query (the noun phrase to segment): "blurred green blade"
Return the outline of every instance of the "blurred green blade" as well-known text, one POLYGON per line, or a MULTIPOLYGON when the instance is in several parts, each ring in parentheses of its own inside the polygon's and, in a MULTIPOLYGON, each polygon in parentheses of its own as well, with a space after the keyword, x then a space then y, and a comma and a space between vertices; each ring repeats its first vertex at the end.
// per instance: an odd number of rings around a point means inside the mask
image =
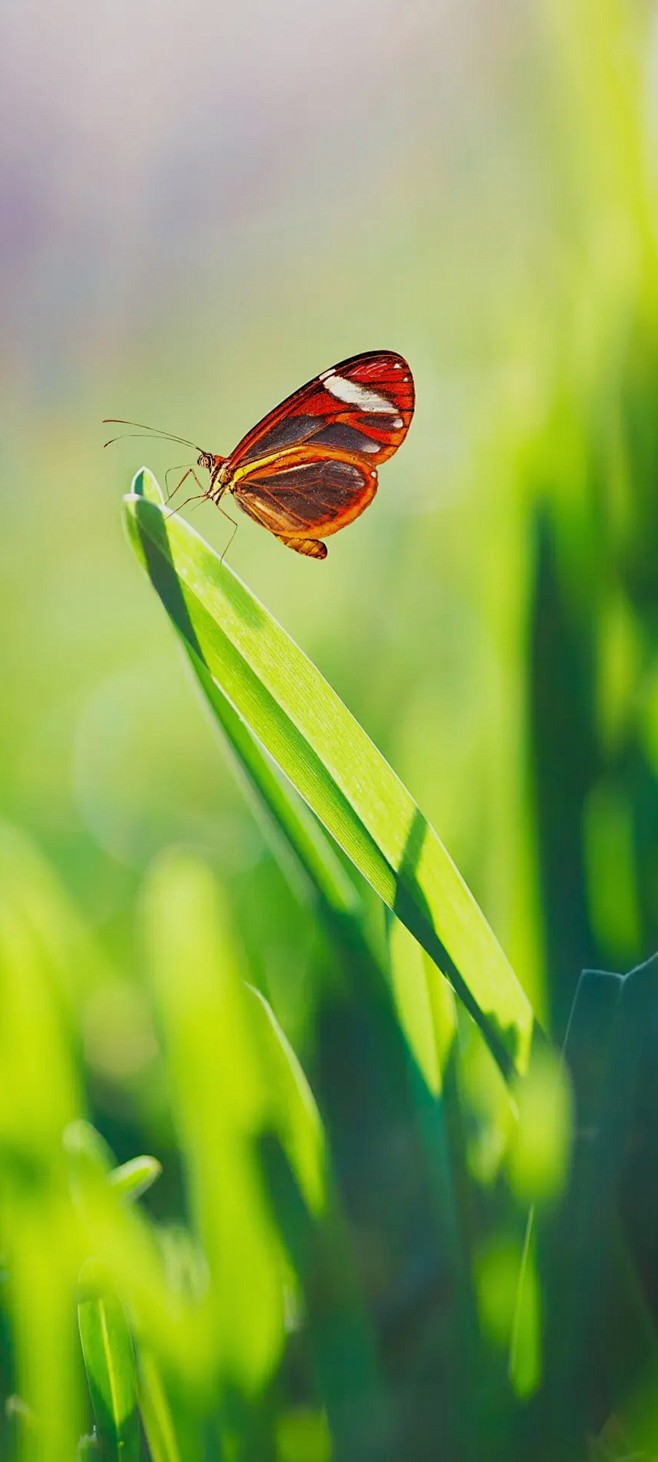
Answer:
POLYGON ((107 1291, 83 1300, 78 1307, 79 1332, 97 1431, 103 1446, 103 1455, 121 1462, 140 1461, 140 1436, 137 1406, 137 1387, 133 1347, 125 1315, 117 1298, 107 1291))
POLYGON ((254 1142, 269 1120, 270 1101, 261 1047, 252 1027, 263 1018, 239 973, 238 955, 227 909, 205 866, 188 855, 170 853, 154 866, 145 891, 144 910, 151 985, 171 1076, 175 1115, 187 1156, 189 1206, 207 1261, 216 1363, 225 1380, 250 1396, 269 1378, 284 1343, 284 1304, 280 1251, 262 1185, 254 1142))
POLYGON ((455 984, 506 1074, 526 1070, 533 1030, 533 1011, 482 913, 441 842, 388 764, 315 667, 247 588, 187 523, 136 493, 124 500, 129 536, 178 632, 347 855, 455 984))
POLYGON ((140 1408, 152 1462, 182 1462, 182 1454, 179 1448, 173 1419, 160 1373, 153 1356, 148 1352, 142 1351, 140 1357, 139 1373, 140 1389, 140 1408))
POLYGON ((113 1169, 108 1180, 115 1189, 124 1197, 137 1200, 147 1192, 157 1180, 162 1171, 161 1165, 157 1159, 149 1155, 142 1155, 128 1161, 113 1169))
MULTIPOLYGON (((50 936, 60 914, 56 882, 43 893, 38 857, 31 861, 28 854, 23 865, 18 845, 13 879, 0 873, 0 986, 2 1005, 0 1028, 0 1235, 3 1354, 11 1357, 11 1373, 22 1404, 18 1455, 22 1462, 55 1462, 73 1455, 79 1415, 77 1360, 71 1317, 75 1311, 80 1254, 66 1188, 60 1133, 81 1107, 80 1081, 64 1007, 51 958, 50 936), (38 873, 16 896, 24 869, 38 873), (37 930, 40 919, 46 935, 40 941, 37 930)), ((66 905, 60 927, 69 929, 66 905)), ((70 950, 60 951, 60 970, 70 950)), ((0 1425, 0 1453, 5 1456, 0 1425)))
POLYGON ((302 1193, 311 1211, 317 1215, 322 1209, 325 1199, 325 1137, 317 1105, 302 1069, 269 1004, 261 992, 253 987, 247 987, 254 998, 252 1013, 254 1033, 258 1042, 266 1073, 273 1118, 289 1163, 302 1193))

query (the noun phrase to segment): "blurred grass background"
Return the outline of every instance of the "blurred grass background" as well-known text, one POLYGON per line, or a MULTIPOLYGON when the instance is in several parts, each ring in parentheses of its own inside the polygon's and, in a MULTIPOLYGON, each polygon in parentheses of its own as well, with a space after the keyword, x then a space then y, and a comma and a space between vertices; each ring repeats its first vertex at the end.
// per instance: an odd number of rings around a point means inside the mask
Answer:
MULTIPOLYGON (((510 1129, 497 1079, 473 1038, 464 1057, 476 1248, 446 1264, 417 1218, 422 1185, 407 1130, 390 1071, 405 1064, 389 1014, 365 1016, 351 988, 349 1012, 317 1031, 324 994, 344 980, 251 813, 122 532, 118 500, 143 459, 162 475, 179 449, 130 441, 101 452, 103 415, 137 417, 226 453, 252 423, 298 384, 345 355, 382 345, 405 353, 416 377, 417 415, 404 450, 384 469, 373 510, 331 544, 325 566, 299 561, 242 518, 229 561, 319 666, 410 788, 478 898, 546 1029, 561 1043, 581 968, 630 969, 658 946, 657 383, 658 12, 649 0, 471 0, 471 4, 357 0, 342 9, 287 0, 230 6, 119 3, 88 8, 7 5, 2 52, 3 303, 0 595, 5 626, 0 756, 6 1030, 5 1131, 6 1173, 24 1146, 51 1159, 66 1123, 86 1112, 121 1162, 147 1150, 164 1165, 148 1201, 193 1289, 178 1227, 189 1217, 186 1173, 200 1158, 184 1117, 191 1095, 165 1039, 143 936, 144 910, 174 844, 214 878, 238 968, 267 998, 312 1081, 355 1232, 356 1265, 386 1339, 390 1375, 418 1342, 418 1310, 447 1326, 444 1303, 462 1261, 479 1296, 452 1356, 466 1410, 479 1396, 471 1439, 454 1430, 406 1456, 580 1456, 621 1457, 628 1437, 587 1401, 578 1438, 551 1442, 544 1413, 497 1411, 524 1210, 535 1189, 502 1199, 496 1187, 510 1129), (468 1375, 469 1326, 484 1326, 499 1361, 468 1375), (387 1169, 394 1236, 375 1243, 387 1169), (343 1078, 364 1063, 370 1073, 354 1109, 343 1078), (409 1206, 393 1215, 400 1185, 409 1206), (413 1283, 402 1256, 417 1255, 413 1283)), ((180 1454, 313 1460, 328 1456, 319 1384, 296 1356, 260 1413, 264 1434, 247 1439, 241 1369, 220 1443, 201 1426, 218 1346, 195 1317, 191 1391, 179 1415, 198 1419, 180 1454)), ((28 1275, 35 1312, 4 1310, 4 1394, 31 1392, 30 1357, 46 1291, 55 1345, 79 1267, 57 1169, 40 1205, 7 1176, 3 1233, 24 1232, 7 1270, 28 1275), (50 1241, 62 1264, 45 1263, 50 1241)), ((6 1438, 20 1430, 27 1455, 66 1457, 88 1421, 73 1359, 29 1405, 65 1418, 48 1454, 12 1408, 6 1438)), ((655 1390, 629 1341, 618 1385, 657 1449, 655 1390)), ((638 1235, 646 1334, 653 1336, 653 1241, 638 1235)), ((208 506, 191 520, 221 550, 226 524, 208 506)), ((279 1333, 273 1309, 254 1373, 261 1385, 279 1333)), ((183 1332, 173 1322, 169 1367, 185 1391, 183 1332)), ((442 1372, 438 1424, 456 1379, 442 1372)), ((400 1415, 420 1413, 412 1386, 400 1415)), ((153 1333, 166 1323, 144 1299, 153 1333)), ((446 1356, 442 1333, 427 1352, 446 1356)))

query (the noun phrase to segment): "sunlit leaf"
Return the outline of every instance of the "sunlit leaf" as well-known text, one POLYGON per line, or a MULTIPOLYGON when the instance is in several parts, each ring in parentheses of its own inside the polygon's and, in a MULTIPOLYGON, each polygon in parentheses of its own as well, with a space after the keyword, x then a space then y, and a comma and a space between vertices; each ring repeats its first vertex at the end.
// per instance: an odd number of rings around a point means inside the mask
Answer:
POLYGON ((104 1455, 119 1462, 129 1462, 140 1457, 140 1436, 137 1403, 137 1386, 133 1346, 124 1311, 115 1295, 103 1286, 96 1271, 88 1265, 81 1282, 90 1287, 91 1293, 80 1301, 78 1308, 79 1332, 97 1431, 103 1445, 104 1455))
POLYGON ((453 994, 444 978, 399 922, 393 921, 390 932, 391 968, 393 987, 399 1018, 420 1069, 430 1090, 437 1096, 441 1091, 443 1067, 448 1058, 456 1033, 456 1026, 453 994))
POLYGON ((125 500, 126 521, 133 544, 178 631, 235 708, 363 874, 453 981, 505 1070, 525 1070, 533 1033, 533 1011, 479 908, 432 828, 369 738, 309 660, 233 572, 186 522, 135 492, 125 500))

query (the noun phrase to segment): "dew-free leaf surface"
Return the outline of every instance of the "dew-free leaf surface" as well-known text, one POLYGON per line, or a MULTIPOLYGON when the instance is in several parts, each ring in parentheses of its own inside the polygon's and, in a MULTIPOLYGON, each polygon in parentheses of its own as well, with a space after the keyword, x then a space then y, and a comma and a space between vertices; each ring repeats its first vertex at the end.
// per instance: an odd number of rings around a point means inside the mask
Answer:
POLYGON ((449 978, 480 1027, 505 1074, 523 1073, 527 1066, 534 1028, 532 1009, 483 914, 435 832, 383 756, 306 655, 216 552, 183 520, 154 500, 159 492, 150 475, 142 471, 124 504, 129 537, 163 604, 186 645, 372 887, 403 922, 449 978))

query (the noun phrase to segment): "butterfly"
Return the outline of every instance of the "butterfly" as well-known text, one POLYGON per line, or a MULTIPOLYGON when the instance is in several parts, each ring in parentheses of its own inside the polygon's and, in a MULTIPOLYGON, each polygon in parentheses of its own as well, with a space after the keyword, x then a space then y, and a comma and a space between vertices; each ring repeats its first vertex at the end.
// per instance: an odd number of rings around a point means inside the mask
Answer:
POLYGON ((209 484, 203 488, 192 465, 174 491, 191 475, 202 489, 201 496, 219 506, 226 493, 232 496, 246 515, 272 533, 282 544, 300 554, 322 560, 328 555, 324 538, 339 531, 360 516, 373 499, 377 489, 377 469, 398 449, 408 432, 414 409, 414 382, 405 358, 391 351, 369 351, 340 362, 299 388, 271 411, 241 439, 228 457, 200 450, 195 466, 209 472, 209 484))

